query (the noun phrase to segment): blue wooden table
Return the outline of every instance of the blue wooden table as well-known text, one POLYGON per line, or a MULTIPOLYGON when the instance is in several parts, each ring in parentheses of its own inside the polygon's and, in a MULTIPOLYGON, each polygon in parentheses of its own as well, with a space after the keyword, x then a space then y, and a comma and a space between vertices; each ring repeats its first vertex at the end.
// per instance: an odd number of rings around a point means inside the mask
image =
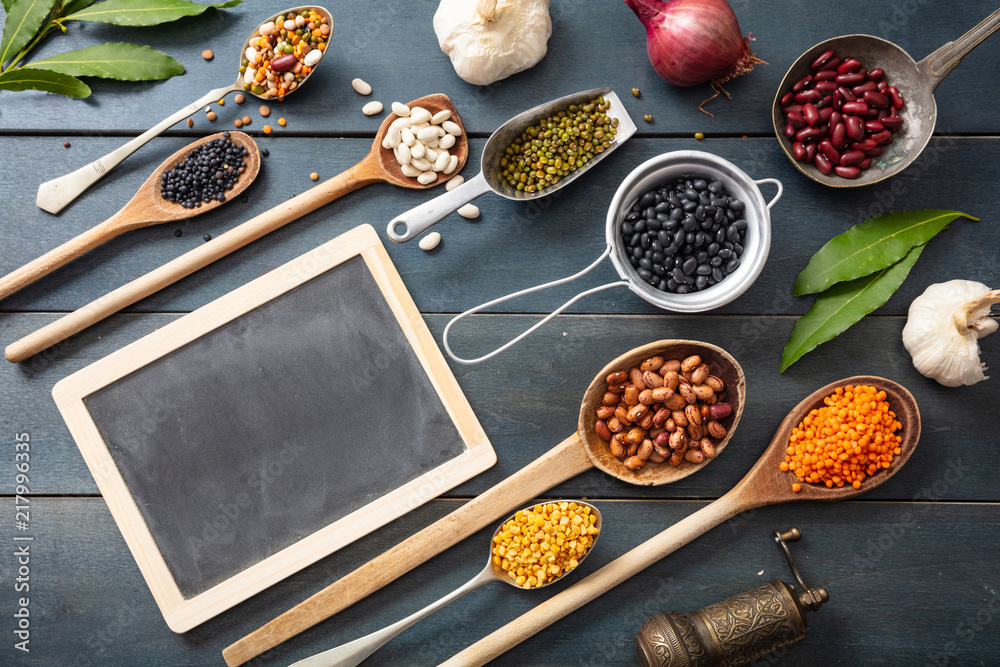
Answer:
MULTIPOLYGON (((160 83, 91 82, 93 97, 80 101, 33 92, 0 92, 0 272, 4 274, 115 213, 161 160, 196 137, 226 128, 245 113, 255 119, 249 130, 271 153, 246 196, 190 222, 130 232, 0 303, 0 338, 4 346, 238 224, 311 186, 310 171, 331 178, 365 155, 380 121, 359 111, 368 98, 388 103, 440 91, 452 97, 472 138, 466 177, 475 172, 486 136, 512 114, 558 96, 603 85, 614 86, 639 125, 640 134, 560 195, 525 205, 487 195, 478 201, 483 216, 472 222, 452 214, 437 227, 445 241, 431 254, 412 243, 387 249, 437 340, 451 315, 501 294, 573 273, 601 254, 604 216, 617 184, 640 162, 668 150, 695 149, 718 153, 756 178, 776 177, 785 183, 785 195, 772 213, 773 245, 764 273, 743 297, 709 314, 682 317, 658 310, 626 291, 605 291, 584 300, 514 349, 477 367, 452 366, 499 456, 496 467, 182 636, 168 630, 49 394, 56 381, 360 223, 372 223, 382 235, 387 221, 430 196, 380 185, 346 196, 21 364, 0 366, 0 536, 1 664, 219 665, 224 647, 532 461, 574 431, 582 393, 597 370, 625 350, 661 338, 694 338, 720 345, 740 360, 748 379, 747 407, 737 437, 706 471, 665 487, 632 487, 593 470, 554 488, 546 497, 587 497, 605 514, 605 537, 581 570, 593 571, 724 493, 751 468, 785 413, 813 389, 847 375, 870 373, 896 379, 914 392, 922 411, 925 431, 915 455, 891 482, 855 500, 834 505, 797 504, 761 509, 736 517, 497 659, 508 665, 633 665, 632 637, 645 619, 660 610, 695 610, 775 577, 792 580, 770 534, 797 524, 806 537, 792 548, 808 583, 827 587, 832 601, 810 619, 807 640, 759 663, 780 665, 1000 665, 999 379, 966 388, 947 389, 915 372, 899 338, 910 302, 930 284, 961 277, 1000 286, 1000 145, 999 38, 984 42, 938 89, 939 122, 928 151, 904 174, 878 185, 839 193, 803 178, 784 157, 770 127, 770 102, 787 67, 810 45, 838 34, 869 32, 895 41, 918 59, 969 29, 997 7, 988 0, 944 4, 913 1, 816 3, 734 1, 732 5, 766 65, 727 86, 734 99, 713 102, 714 119, 696 111, 707 89, 677 89, 662 83, 647 62, 642 27, 623 2, 554 0, 548 56, 535 68, 484 88, 461 82, 436 44, 431 0, 333 5, 336 27, 332 48, 307 89, 272 107, 289 124, 264 137, 255 104, 217 106, 214 124, 201 113, 146 146, 57 217, 33 206, 37 185, 103 155, 183 104, 234 79, 239 43, 275 7, 271 2, 248 0, 236 8, 155 28, 126 30, 98 24, 77 25, 41 47, 39 56, 106 41, 141 41, 172 54, 188 68, 184 75, 160 83), (982 221, 958 221, 931 242, 907 280, 886 306, 779 375, 780 352, 796 319, 812 302, 789 294, 796 275, 827 239, 880 212, 926 207, 963 210, 982 221), (31 441, 30 654, 15 649, 15 443, 23 432, 31 441), (358 97, 349 82, 359 75, 374 86, 372 98, 358 97)), ((392 623, 453 589, 482 568, 490 528, 447 551, 362 602, 259 658, 255 665, 286 664, 392 623)), ((397 637, 365 664, 437 664, 566 587, 565 581, 538 593, 493 586, 469 595, 397 637)), ((575 293, 615 278, 607 263, 576 283, 536 294, 469 319, 454 334, 453 345, 470 356, 504 342, 575 293)), ((1000 364, 1000 339, 984 340, 985 360, 1000 364)))

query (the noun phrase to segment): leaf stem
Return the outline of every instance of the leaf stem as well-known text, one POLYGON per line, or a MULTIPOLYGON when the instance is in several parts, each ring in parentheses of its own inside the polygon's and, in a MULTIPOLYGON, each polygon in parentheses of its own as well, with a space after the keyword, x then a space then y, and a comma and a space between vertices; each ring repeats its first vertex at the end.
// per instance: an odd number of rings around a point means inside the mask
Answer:
POLYGON ((8 65, 3 71, 9 71, 14 69, 17 64, 31 51, 49 34, 58 26, 64 33, 66 29, 61 24, 58 19, 52 18, 44 29, 40 30, 33 40, 26 45, 8 65))

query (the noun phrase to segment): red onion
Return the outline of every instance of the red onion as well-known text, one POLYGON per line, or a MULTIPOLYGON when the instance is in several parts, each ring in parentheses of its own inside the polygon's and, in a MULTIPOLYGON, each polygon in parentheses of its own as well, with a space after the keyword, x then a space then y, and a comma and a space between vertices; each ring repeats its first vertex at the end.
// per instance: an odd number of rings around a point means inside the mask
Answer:
POLYGON ((717 95, 722 83, 752 70, 754 64, 762 62, 749 49, 749 38, 743 37, 734 12, 727 0, 624 0, 646 27, 648 57, 656 72, 666 81, 676 86, 691 86, 708 82, 712 83, 717 95))

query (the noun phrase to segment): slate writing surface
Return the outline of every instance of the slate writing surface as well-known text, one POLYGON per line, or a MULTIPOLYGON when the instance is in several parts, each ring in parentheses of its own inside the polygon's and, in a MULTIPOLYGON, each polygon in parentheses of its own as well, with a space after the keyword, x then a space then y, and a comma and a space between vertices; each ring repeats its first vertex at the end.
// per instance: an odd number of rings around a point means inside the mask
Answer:
POLYGON ((189 599, 464 452, 463 441, 362 258, 356 256, 84 398, 87 407, 183 596, 189 599))

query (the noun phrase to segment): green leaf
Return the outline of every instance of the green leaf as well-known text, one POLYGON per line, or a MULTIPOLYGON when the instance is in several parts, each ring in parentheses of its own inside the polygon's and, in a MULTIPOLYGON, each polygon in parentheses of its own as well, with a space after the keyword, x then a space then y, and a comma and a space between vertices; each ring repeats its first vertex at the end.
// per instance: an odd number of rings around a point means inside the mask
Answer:
POLYGON ((0 41, 0 66, 15 57, 29 42, 38 32, 44 23, 46 18, 58 0, 14 0, 8 12, 0 41))
POLYGON ((837 336, 872 311, 884 304, 902 283, 926 246, 921 245, 914 248, 900 261, 873 274, 835 285, 819 296, 808 313, 797 320, 789 339, 782 353, 780 372, 784 371, 802 356, 821 344, 837 336))
POLYGON ((2 0, 2 4, 5 12, 9 13, 10 9, 10 8, 13 4, 15 0, 2 0))
POLYGON ((44 70, 34 70, 23 68, 18 68, 0 73, 0 90, 5 89, 15 91, 20 91, 32 89, 45 91, 72 97, 82 98, 90 95, 91 90, 85 83, 74 77, 62 73, 44 70))
POLYGON ((872 218, 833 238, 816 253, 798 277, 792 291, 795 296, 821 292, 837 282, 853 280, 891 266, 905 256, 913 247, 924 244, 956 218, 962 216, 978 222, 978 219, 962 212, 930 209, 912 211, 894 212, 872 218))
POLYGON ((71 20, 106 23, 122 26, 148 26, 176 20, 188 16, 200 15, 209 8, 228 8, 238 5, 243 0, 229 0, 216 4, 203 4, 181 0, 106 0, 90 6, 65 17, 67 21, 71 20))
POLYGON ((69 0, 63 3, 61 12, 62 16, 66 16, 86 8, 93 4, 97 0, 69 0))
POLYGON ((109 79, 132 81, 165 79, 181 74, 185 71, 183 65, 168 55, 150 47, 124 43, 109 43, 66 52, 29 63, 24 68, 38 68, 74 76, 90 76, 109 79))

